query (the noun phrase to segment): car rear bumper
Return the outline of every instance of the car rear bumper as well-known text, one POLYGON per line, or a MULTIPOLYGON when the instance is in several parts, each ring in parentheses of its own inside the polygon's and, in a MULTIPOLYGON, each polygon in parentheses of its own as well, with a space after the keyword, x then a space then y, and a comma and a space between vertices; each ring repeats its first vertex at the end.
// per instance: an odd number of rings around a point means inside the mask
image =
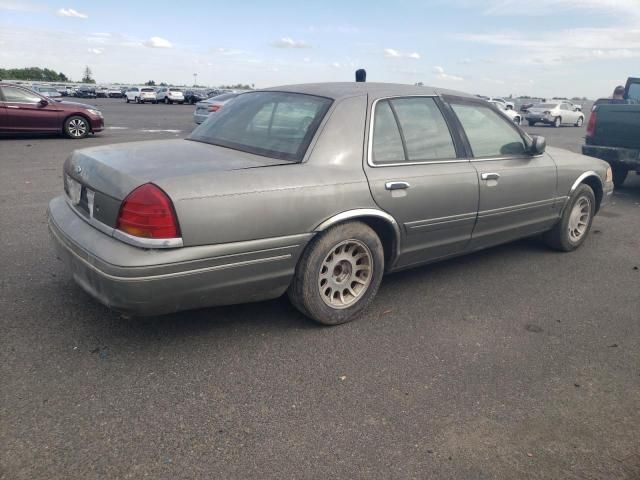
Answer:
POLYGON ((640 172, 640 150, 615 147, 598 146, 590 145, 582 145, 582 153, 585 155, 601 159, 607 162, 613 166, 622 166, 630 170, 634 170, 640 172))
POLYGON ((202 114, 195 112, 194 115, 194 121, 196 124, 200 124, 204 122, 208 118, 209 114, 202 114))
POLYGON ((48 213, 49 230, 58 256, 69 268, 75 281, 94 298, 112 309, 134 315, 155 315, 202 307, 257 301, 278 297, 287 290, 301 252, 314 234, 306 234, 219 245, 186 247, 166 250, 141 249, 121 242, 95 229, 73 211, 62 196, 50 201, 48 213))

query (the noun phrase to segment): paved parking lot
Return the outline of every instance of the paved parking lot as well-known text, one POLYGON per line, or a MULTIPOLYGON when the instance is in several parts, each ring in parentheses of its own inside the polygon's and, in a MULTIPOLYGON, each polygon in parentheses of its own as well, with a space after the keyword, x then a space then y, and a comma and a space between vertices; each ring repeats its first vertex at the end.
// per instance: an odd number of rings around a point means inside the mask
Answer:
MULTIPOLYGON (((631 176, 625 187, 615 193, 614 204, 595 219, 592 234, 581 249, 570 254, 551 252, 534 238, 388 277, 367 314, 355 323, 324 329, 301 316, 285 299, 257 304, 208 309, 149 319, 125 319, 96 303, 75 285, 49 246, 45 214, 47 201, 62 192, 61 165, 73 148, 124 141, 184 137, 191 131, 193 107, 176 105, 127 105, 121 100, 93 100, 105 113, 108 129, 81 142, 55 137, 0 138, 0 386, 0 479, 109 478, 271 478, 640 479, 640 177, 631 176)), ((549 144, 579 152, 584 128, 526 128, 546 136, 549 144)))

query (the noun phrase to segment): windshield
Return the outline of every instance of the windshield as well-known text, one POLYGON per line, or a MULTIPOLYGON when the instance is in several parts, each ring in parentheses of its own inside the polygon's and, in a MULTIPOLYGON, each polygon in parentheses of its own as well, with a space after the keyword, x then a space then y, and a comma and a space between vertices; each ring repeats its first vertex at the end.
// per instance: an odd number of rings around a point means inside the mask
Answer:
POLYGON ((534 105, 534 108, 538 108, 553 109, 557 107, 559 105, 555 103, 542 103, 534 105))
POLYGON ((302 94, 278 92, 258 92, 239 95, 236 99, 215 115, 210 115, 187 139, 216 145, 265 156, 292 161, 301 161, 316 130, 330 106, 332 101, 326 98, 302 94))

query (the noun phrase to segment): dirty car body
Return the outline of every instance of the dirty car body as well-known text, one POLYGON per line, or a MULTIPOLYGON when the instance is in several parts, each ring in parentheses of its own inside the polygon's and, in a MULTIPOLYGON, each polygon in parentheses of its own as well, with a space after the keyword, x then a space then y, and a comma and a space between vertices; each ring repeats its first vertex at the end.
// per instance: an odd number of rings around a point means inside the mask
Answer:
MULTIPOLYGON (((65 194, 50 201, 49 226, 58 254, 69 266, 75 280, 94 297, 113 309, 136 315, 162 314, 187 309, 276 298, 292 288, 292 278, 302 280, 313 253, 329 234, 336 235, 347 223, 374 233, 376 244, 356 241, 353 258, 369 258, 368 271, 355 281, 373 283, 370 276, 421 265, 551 230, 562 218, 574 191, 587 184, 594 194, 594 214, 606 201, 613 188, 606 162, 557 149, 545 149, 484 101, 458 92, 400 85, 363 83, 332 83, 289 86, 242 94, 183 140, 152 141, 96 147, 75 151, 64 164, 65 194), (171 233, 155 239, 152 233, 135 234, 140 224, 122 218, 131 213, 128 201, 137 190, 149 188, 165 202, 163 213, 149 213, 174 218, 171 233), (378 240, 384 253, 374 257, 378 240)), ((337 285, 362 262, 331 263, 337 285)), ((335 293, 337 314, 352 307, 341 292, 335 293)), ((308 275, 327 271, 324 264, 308 275)), ((334 252, 349 248, 343 241, 334 252)), ((330 311, 333 298, 324 300, 330 311)))

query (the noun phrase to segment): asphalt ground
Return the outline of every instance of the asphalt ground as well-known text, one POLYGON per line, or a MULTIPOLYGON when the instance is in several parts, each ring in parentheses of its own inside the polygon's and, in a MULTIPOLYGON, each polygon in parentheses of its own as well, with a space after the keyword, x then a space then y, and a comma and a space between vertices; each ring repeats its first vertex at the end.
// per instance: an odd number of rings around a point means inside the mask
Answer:
MULTIPOLYGON (((108 128, 97 136, 78 142, 56 136, 0 138, 0 479, 264 479, 268 478, 619 479, 640 479, 640 177, 633 175, 614 196, 614 203, 595 219, 591 235, 581 249, 569 254, 550 251, 536 239, 528 239, 463 257, 386 277, 372 307, 357 322, 326 329, 302 317, 284 298, 268 302, 194 311, 156 318, 126 319, 100 305, 78 288, 50 247, 45 214, 48 200, 62 192, 61 166, 74 148, 136 140, 184 137, 192 128, 193 107, 174 105, 127 105, 121 100, 93 100, 105 113, 108 128)), ((585 128, 540 128, 526 129, 546 136, 549 144, 579 152, 585 128)))

